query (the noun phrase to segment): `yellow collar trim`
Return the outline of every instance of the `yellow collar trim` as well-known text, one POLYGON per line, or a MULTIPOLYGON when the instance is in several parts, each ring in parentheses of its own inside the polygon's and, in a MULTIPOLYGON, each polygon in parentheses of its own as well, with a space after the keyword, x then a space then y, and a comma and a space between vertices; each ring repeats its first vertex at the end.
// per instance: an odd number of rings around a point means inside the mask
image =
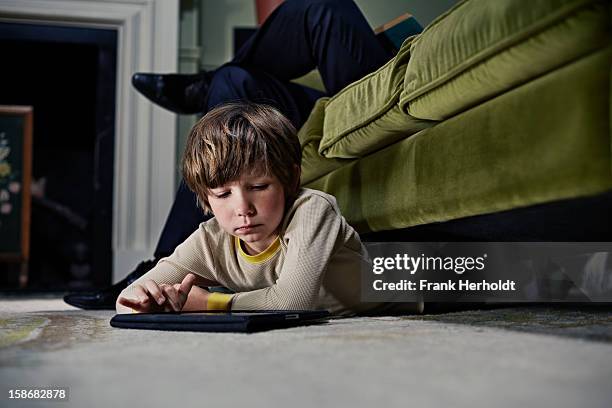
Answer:
POLYGON ((242 242, 238 237, 234 236, 234 242, 236 250, 240 255, 244 259, 250 263, 259 263, 264 262, 273 257, 280 248, 280 238, 278 237, 263 251, 255 255, 250 255, 245 252, 242 246, 242 242))

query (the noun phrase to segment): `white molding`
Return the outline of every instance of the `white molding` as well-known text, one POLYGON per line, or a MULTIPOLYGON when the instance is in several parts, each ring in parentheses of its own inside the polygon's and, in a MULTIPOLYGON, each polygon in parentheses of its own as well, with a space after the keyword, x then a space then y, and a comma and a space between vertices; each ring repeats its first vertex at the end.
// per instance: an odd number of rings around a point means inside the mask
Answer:
POLYGON ((202 53, 200 47, 181 47, 179 50, 179 61, 187 63, 195 63, 198 67, 200 62, 202 53))
POLYGON ((174 196, 176 123, 176 116, 156 106, 137 93, 130 84, 131 76, 134 72, 178 72, 178 60, 179 0, 0 0, 0 21, 38 23, 95 28, 112 28, 118 31, 115 143, 113 230, 113 281, 121 280, 139 261, 151 257, 174 196))

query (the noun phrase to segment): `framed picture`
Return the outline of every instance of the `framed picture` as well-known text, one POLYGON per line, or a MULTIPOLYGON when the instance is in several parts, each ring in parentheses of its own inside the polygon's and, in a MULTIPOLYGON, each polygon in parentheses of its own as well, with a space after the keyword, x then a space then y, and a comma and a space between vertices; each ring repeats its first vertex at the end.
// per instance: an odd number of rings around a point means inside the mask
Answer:
POLYGON ((20 263, 20 274, 19 278, 20 286, 24 287, 27 282, 27 267, 29 258, 30 238, 31 194, 30 190, 32 166, 32 123, 33 109, 29 106, 6 106, 0 105, 0 263, 20 263))

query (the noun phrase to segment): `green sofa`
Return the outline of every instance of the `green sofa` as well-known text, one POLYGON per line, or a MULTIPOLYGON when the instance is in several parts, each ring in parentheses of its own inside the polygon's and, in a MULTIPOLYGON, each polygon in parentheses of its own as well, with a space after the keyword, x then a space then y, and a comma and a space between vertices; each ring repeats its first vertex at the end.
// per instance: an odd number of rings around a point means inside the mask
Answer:
MULTIPOLYGON (((334 194, 345 217, 361 233, 400 231, 408 233, 419 226, 450 226, 459 238, 517 240, 530 235, 505 233, 503 225, 517 225, 514 220, 532 220, 519 228, 525 229, 552 213, 551 225, 565 225, 567 231, 587 228, 579 214, 584 215, 605 234, 612 209, 612 188, 610 83, 612 54, 610 1, 588 0, 540 0, 532 3, 521 0, 468 0, 459 3, 427 26, 421 34, 406 39, 395 58, 377 71, 352 84, 333 97, 319 100, 299 135, 303 151, 302 185, 334 194), (499 234, 470 234, 470 226, 483 223, 497 227, 499 234)), ((587 231, 584 235, 570 233, 551 237, 562 240, 589 236, 587 231)), ((444 238, 433 233, 429 238, 444 238)), ((545 234, 536 238, 552 239, 545 234)))

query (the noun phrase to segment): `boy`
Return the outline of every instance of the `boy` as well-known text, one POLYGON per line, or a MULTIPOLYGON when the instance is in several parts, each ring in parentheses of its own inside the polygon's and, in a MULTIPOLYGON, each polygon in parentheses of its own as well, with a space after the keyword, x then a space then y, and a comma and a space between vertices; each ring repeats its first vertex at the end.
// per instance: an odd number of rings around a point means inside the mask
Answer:
POLYGON ((195 192, 200 204, 216 216, 205 222, 168 257, 162 258, 154 268, 126 288, 116 300, 117 313, 192 310, 269 310, 326 309, 335 314, 348 314, 381 310, 384 304, 360 302, 360 275, 362 266, 369 268, 369 259, 358 235, 340 214, 334 198, 324 193, 299 187, 301 151, 295 128, 280 112, 269 106, 242 102, 223 105, 212 110, 197 123, 190 133, 183 162, 183 174, 187 184, 195 192), (232 294, 211 293, 195 285, 224 286, 236 292, 232 294))

